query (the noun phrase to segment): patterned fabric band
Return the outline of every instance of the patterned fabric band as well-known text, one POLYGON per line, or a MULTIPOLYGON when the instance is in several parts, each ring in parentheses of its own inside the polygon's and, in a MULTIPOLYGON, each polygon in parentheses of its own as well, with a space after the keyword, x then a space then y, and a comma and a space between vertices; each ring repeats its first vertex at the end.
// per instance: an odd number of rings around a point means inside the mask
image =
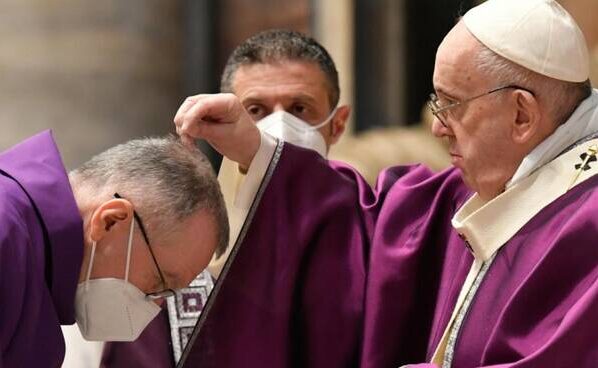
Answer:
POLYGON ((175 297, 167 298, 167 307, 169 319, 175 364, 179 361, 183 351, 188 342, 191 335, 209 295, 213 288, 213 280, 208 272, 204 271, 197 276, 188 287, 177 291, 175 297))

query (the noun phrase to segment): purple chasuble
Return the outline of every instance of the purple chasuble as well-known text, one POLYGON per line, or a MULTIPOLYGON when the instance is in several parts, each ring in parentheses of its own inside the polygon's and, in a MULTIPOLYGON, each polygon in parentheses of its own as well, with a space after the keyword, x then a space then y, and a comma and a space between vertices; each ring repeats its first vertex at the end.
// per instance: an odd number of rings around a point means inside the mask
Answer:
POLYGON ((107 342, 104 347, 100 368, 151 368, 153 367, 166 368, 175 366, 173 356, 168 317, 168 313, 165 304, 162 310, 150 323, 141 334, 138 339, 132 342, 107 342))
MULTIPOLYGON (((286 144, 281 152, 279 146, 243 230, 200 319, 190 345, 183 357, 182 367, 360 367, 364 328, 371 321, 363 321, 369 304, 366 298, 367 268, 371 267, 369 257, 372 240, 397 245, 409 241, 414 243, 397 249, 394 255, 404 258, 419 252, 419 241, 435 242, 437 249, 425 249, 419 258, 429 258, 432 265, 414 261, 406 268, 387 266, 386 271, 395 270, 396 281, 405 292, 393 303, 396 307, 388 317, 388 328, 406 329, 402 326, 417 325, 409 314, 420 309, 414 301, 417 297, 425 315, 433 314, 435 291, 418 288, 416 274, 426 277, 421 283, 434 283, 439 277, 437 267, 443 260, 442 246, 452 235, 448 223, 458 207, 470 195, 456 171, 448 171, 435 175, 422 166, 392 168, 383 173, 374 191, 355 171, 343 165, 326 161, 313 152, 286 144)), ((407 332, 391 345, 379 348, 401 349, 403 359, 414 357, 424 359, 427 335, 412 340, 407 332), (405 349, 415 349, 412 354, 405 349)), ((462 245, 460 251, 467 256, 462 245)))
MULTIPOLYGON (((598 176, 594 176, 569 191, 541 211, 516 233, 496 254, 472 301, 456 339, 451 367, 551 368, 570 367, 589 368, 598 367, 598 252, 598 176)), ((417 313, 417 319, 432 320, 431 328, 424 334, 429 336, 425 361, 429 361, 448 321, 465 275, 471 261, 453 262, 460 257, 448 256, 435 270, 446 273, 437 286, 439 290, 433 312, 417 313)), ((401 352, 392 348, 396 333, 387 328, 373 327, 366 335, 371 341, 363 367, 389 367, 401 360, 401 352)), ((396 305, 395 299, 404 295, 404 288, 396 287, 391 289, 381 287, 395 278, 391 274, 377 275, 372 271, 376 286, 369 290, 377 299, 368 301, 376 304, 368 318, 384 319, 396 305)), ((373 263, 391 264, 393 259, 387 255, 389 251, 380 249, 373 257, 373 263)), ((456 254, 463 241, 453 236, 445 246, 447 254, 456 254)), ((414 325, 406 334, 418 339, 422 334, 414 325)), ((432 364, 418 364, 409 367, 436 367, 432 364)), ((418 362, 412 359, 408 363, 418 362)))
MULTIPOLYGON (((451 225, 451 218, 471 194, 461 180, 459 170, 452 168, 435 175, 420 166, 391 168, 382 173, 373 191, 352 169, 320 159, 316 154, 286 144, 282 152, 277 152, 233 252, 198 323, 190 345, 183 357, 182 367, 332 367, 393 368, 406 364, 432 368, 429 362, 447 325, 474 257, 451 225)), ((594 176, 557 199, 526 223, 497 253, 480 283, 454 343, 452 367, 598 367, 598 224, 598 176, 594 176)))
POLYGON ((65 347, 60 325, 74 323, 74 299, 80 271, 83 251, 83 225, 61 157, 50 132, 46 131, 28 139, 0 154, 0 360, 0 367, 60 367, 64 357, 65 347))
POLYGON ((138 339, 132 342, 108 342, 104 346, 100 368, 148 368, 157 367, 166 368, 175 366, 175 358, 179 358, 175 352, 178 348, 179 355, 185 347, 213 285, 211 275, 206 271, 202 271, 188 287, 176 291, 175 297, 167 299, 164 303, 162 312, 147 326, 138 339))

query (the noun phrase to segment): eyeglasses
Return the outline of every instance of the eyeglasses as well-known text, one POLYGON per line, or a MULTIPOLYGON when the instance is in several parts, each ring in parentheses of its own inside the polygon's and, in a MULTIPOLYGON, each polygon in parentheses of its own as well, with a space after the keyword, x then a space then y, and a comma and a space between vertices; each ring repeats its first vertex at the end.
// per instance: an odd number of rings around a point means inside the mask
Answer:
MULTIPOLYGON (((175 295, 175 291, 166 287, 167 286, 166 281, 150 244, 145 228, 141 219, 137 212, 133 209, 133 214, 135 221, 139 227, 145 242, 148 247, 150 253, 157 270, 163 286, 164 286, 164 289, 158 292, 146 293, 146 298, 153 300, 169 297, 175 295)), ((125 199, 117 193, 115 192, 114 197, 120 199, 125 199)))
POLYGON ((467 103, 479 98, 502 90, 509 89, 518 89, 526 91, 535 96, 534 92, 528 89, 515 85, 508 85, 493 89, 484 93, 469 98, 462 101, 454 102, 444 106, 440 106, 438 96, 434 93, 430 95, 430 99, 427 104, 430 109, 432 113, 440 122, 444 127, 448 127, 444 119, 441 114, 446 111, 453 108, 467 103))

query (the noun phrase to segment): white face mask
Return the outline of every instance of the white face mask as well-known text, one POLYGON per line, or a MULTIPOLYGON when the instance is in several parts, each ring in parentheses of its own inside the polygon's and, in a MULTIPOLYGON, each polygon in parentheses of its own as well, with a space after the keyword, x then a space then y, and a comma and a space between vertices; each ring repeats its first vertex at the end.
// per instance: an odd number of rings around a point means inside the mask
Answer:
POLYGON ((327 118, 321 123, 314 126, 285 111, 278 111, 269 115, 257 122, 257 127, 262 131, 295 145, 305 148, 311 149, 317 152, 323 157, 327 158, 327 147, 324 138, 318 129, 328 124, 336 112, 336 107, 327 118))
POLYGON ((150 300, 146 299, 146 294, 128 282, 129 268, 134 225, 136 220, 132 219, 128 242, 125 272, 125 279, 104 278, 89 280, 92 268, 96 246, 93 242, 89 264, 85 281, 79 284, 76 293, 75 306, 76 320, 82 335, 86 340, 95 341, 134 341, 161 310, 157 304, 150 300))

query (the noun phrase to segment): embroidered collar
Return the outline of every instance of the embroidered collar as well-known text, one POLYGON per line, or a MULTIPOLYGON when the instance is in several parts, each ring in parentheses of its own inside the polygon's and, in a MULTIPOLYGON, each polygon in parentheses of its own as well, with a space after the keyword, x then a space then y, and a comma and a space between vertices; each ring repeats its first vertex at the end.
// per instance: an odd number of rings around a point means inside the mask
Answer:
POLYGON ((462 206, 452 219, 452 225, 464 240, 476 259, 487 261, 530 220, 545 207, 567 192, 571 188, 590 178, 598 172, 598 163, 594 162, 597 154, 592 150, 598 148, 598 139, 594 139, 577 146, 544 166, 526 178, 520 181, 495 198, 487 202, 483 201, 476 193, 462 206))

